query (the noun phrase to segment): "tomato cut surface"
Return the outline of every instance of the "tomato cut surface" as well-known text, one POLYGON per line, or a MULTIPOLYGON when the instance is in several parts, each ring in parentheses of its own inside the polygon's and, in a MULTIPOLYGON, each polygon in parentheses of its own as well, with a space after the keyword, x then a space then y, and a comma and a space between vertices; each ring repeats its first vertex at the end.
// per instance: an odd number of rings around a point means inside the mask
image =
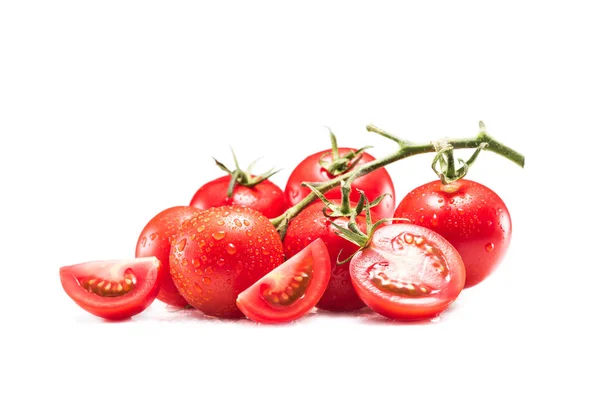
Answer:
POLYGON ((162 266, 161 262, 155 257, 143 257, 141 258, 92 261, 61 267, 60 272, 61 283, 66 293, 83 309, 99 317, 114 320, 125 319, 144 311, 157 296, 160 286, 160 273, 162 266))
POLYGON ((275 323, 289 322, 297 319, 305 315, 317 304, 327 287, 331 273, 329 253, 323 240, 319 238, 312 242, 305 248, 259 280, 237 296, 237 306, 248 318, 256 322, 275 323))
POLYGON ((350 273, 353 284, 360 298, 374 311, 389 318, 404 320, 421 320, 435 317, 448 308, 461 292, 465 283, 465 269, 462 259, 454 247, 440 235, 426 228, 411 224, 402 223, 383 226, 376 230, 369 246, 355 255, 350 264, 350 273))

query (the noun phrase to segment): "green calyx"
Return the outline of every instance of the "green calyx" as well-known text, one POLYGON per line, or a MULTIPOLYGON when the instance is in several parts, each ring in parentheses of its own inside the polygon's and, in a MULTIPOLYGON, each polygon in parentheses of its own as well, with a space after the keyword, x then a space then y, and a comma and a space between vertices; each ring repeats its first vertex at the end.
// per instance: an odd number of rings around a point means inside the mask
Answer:
POLYGON ((360 248, 349 257, 340 261, 338 254, 337 264, 345 264, 359 251, 366 247, 370 244, 374 231, 381 225, 395 219, 393 218, 382 219, 373 224, 370 209, 380 203, 387 194, 383 194, 376 198, 373 202, 369 202, 365 194, 362 190, 357 189, 360 194, 360 199, 355 207, 351 207, 349 197, 351 189, 352 176, 347 180, 341 182, 342 200, 340 206, 328 200, 318 189, 307 183, 302 185, 309 187, 314 194, 324 203, 323 214, 328 218, 346 217, 349 218, 348 227, 344 227, 332 221, 332 225, 336 228, 336 234, 357 245, 360 248), (364 211, 365 215, 366 232, 362 232, 359 227, 357 221, 357 217, 364 211))
POLYGON ((373 146, 366 146, 359 149, 349 151, 342 155, 340 155, 336 137, 331 130, 329 130, 332 149, 330 153, 329 152, 322 155, 318 163, 333 176, 337 176, 345 173, 355 167, 362 158, 365 150, 373 146), (331 155, 331 160, 325 160, 325 156, 331 155))
POLYGON ((231 178, 228 186, 227 195, 231 199, 236 184, 251 188, 266 180, 275 174, 280 171, 273 168, 262 174, 254 176, 252 175, 252 171, 255 165, 260 159, 255 160, 249 164, 246 170, 242 170, 239 165, 239 163, 234 151, 231 149, 236 169, 231 170, 222 163, 213 157, 213 159, 218 167, 229 174, 231 178))
MULTIPOLYGON (((440 178, 443 184, 449 184, 465 177, 469 169, 475 161, 482 150, 490 145, 484 141, 480 143, 470 158, 466 161, 460 158, 454 159, 453 146, 446 140, 440 140, 433 143, 436 153, 431 166, 434 171, 440 178), (461 165, 457 169, 457 163, 461 165)), ((479 122, 480 132, 479 136, 484 139, 486 134, 485 125, 481 121, 479 122)))

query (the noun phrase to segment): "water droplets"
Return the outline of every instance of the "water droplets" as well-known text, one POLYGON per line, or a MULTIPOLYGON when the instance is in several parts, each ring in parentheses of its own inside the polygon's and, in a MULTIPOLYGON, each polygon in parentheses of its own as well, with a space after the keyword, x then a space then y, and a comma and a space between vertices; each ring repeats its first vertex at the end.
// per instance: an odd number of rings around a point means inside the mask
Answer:
POLYGON ((158 236, 158 234, 156 233, 152 233, 150 236, 150 240, 152 240, 152 241, 156 239, 158 236))
POLYGON ((224 231, 217 231, 212 233, 212 237, 216 240, 221 240, 226 236, 226 232, 224 231))
POLYGON ((204 285, 209 286, 211 283, 211 279, 208 277, 206 276, 202 278, 202 282, 204 285))
POLYGON ((242 222, 237 218, 234 219, 234 224, 238 227, 242 227, 242 222))
POLYGON ((494 244, 490 242, 491 243, 486 243, 484 247, 486 252, 488 252, 488 253, 493 251, 495 246, 494 245, 494 244))
POLYGON ((197 258, 192 258, 192 266, 196 268, 200 265, 200 260, 197 258))
POLYGON ((209 266, 209 267, 206 268, 204 272, 207 275, 211 275, 213 272, 213 268, 209 266))
POLYGON ((250 220, 249 222, 246 218, 244 221, 243 219, 243 225, 248 226, 250 226, 250 220))
POLYGON ((439 221, 438 220, 437 214, 433 214, 432 219, 431 217, 431 222, 432 226, 438 226, 439 221))
POLYGON ((185 248, 187 241, 184 237, 183 239, 182 239, 178 242, 176 247, 178 251, 182 252, 185 248))
POLYGON ((221 267, 226 263, 224 259, 221 258, 217 260, 217 264, 220 268, 221 267))
POLYGON ((203 294, 203 288, 198 283, 194 283, 194 287, 195 291, 199 294, 203 294))
POLYGON ((459 215, 464 215, 465 211, 463 208, 458 208, 457 211, 459 215))
POLYGON ((199 233, 203 231, 205 229, 205 225, 202 225, 198 227, 197 230, 199 233))
POLYGON ((237 252, 237 248, 236 248, 235 244, 231 243, 228 243, 226 247, 226 252, 231 255, 235 254, 237 252))

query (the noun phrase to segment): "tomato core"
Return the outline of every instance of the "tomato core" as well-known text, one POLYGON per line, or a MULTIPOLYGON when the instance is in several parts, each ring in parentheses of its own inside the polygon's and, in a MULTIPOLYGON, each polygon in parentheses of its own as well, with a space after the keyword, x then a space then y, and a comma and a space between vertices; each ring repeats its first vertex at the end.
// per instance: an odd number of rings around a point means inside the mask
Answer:
POLYGON ((85 277, 77 279, 78 283, 89 292, 105 297, 115 297, 124 295, 133 290, 136 284, 136 279, 132 269, 127 269, 122 280, 107 280, 96 277, 85 277))

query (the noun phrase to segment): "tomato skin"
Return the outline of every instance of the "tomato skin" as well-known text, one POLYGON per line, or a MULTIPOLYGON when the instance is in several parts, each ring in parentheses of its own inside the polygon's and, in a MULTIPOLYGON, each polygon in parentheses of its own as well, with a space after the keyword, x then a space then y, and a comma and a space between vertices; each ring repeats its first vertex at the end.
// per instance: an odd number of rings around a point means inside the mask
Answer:
POLYGON ((328 249, 322 239, 318 238, 261 279, 240 294, 236 301, 239 309, 250 319, 259 323, 281 323, 293 321, 305 315, 314 308, 316 304, 326 290, 331 273, 328 249), (276 281, 283 281, 283 287, 291 288, 288 283, 296 283, 294 279, 306 264, 312 265, 312 276, 308 287, 301 293, 301 297, 290 304, 277 306, 270 304, 261 294, 261 290, 276 285, 276 281))
POLYGON ((177 232, 183 221, 192 217, 199 210, 190 206, 175 206, 166 209, 154 216, 146 225, 140 234, 137 242, 135 256, 140 257, 156 256, 163 266, 161 270, 161 286, 157 298, 161 301, 172 306, 179 307, 184 307, 189 303, 180 295, 171 277, 169 263, 169 259, 171 247, 171 241, 173 237, 177 232))
POLYGON ((228 188, 231 176, 227 175, 211 181, 205 184, 197 190, 190 202, 190 206, 203 210, 226 205, 235 205, 247 207, 254 209, 262 213, 268 218, 274 218, 282 214, 285 210, 285 206, 283 196, 283 192, 279 187, 269 180, 265 180, 251 188, 236 184, 234 187, 232 198, 227 196, 228 188))
MULTIPOLYGON (((285 207, 288 208, 298 203, 310 193, 310 189, 302 185, 303 182, 322 182, 335 178, 328 171, 321 166, 319 162, 322 156, 324 161, 331 161, 331 149, 315 153, 307 157, 299 163, 289 176, 284 192, 284 199, 285 207)), ((371 210, 382 218, 392 217, 395 205, 395 192, 392 179, 386 169, 382 167, 356 179, 352 184, 353 189, 350 195, 350 200, 357 203, 360 199, 360 194, 356 189, 364 191, 367 198, 370 202, 384 193, 390 194, 371 210)), ((335 188, 324 194, 329 200, 341 200, 341 191, 335 188)), ((362 159, 349 171, 354 171, 356 167, 376 159, 368 153, 363 153, 362 159)), ((339 153, 344 154, 355 149, 349 148, 339 148, 339 153)))
POLYGON ((207 315, 228 318, 239 318, 244 316, 236 306, 236 299, 239 294, 283 262, 283 248, 278 232, 265 216, 259 212, 250 208, 238 206, 222 206, 198 211, 189 219, 183 222, 172 242, 170 258, 171 275, 176 287, 189 304, 207 315))
POLYGON ((413 223, 426 227, 439 233, 451 243, 460 253, 466 268, 466 288, 474 286, 486 279, 498 266, 506 254, 512 235, 512 224, 509 212, 504 202, 494 191, 479 183, 465 179, 461 179, 448 185, 444 185, 439 181, 430 182, 414 189, 400 202, 393 217, 407 218, 413 223))
MULTIPOLYGON (((82 308, 92 314, 108 320, 120 320, 129 318, 142 312, 153 302, 159 291, 162 265, 156 257, 143 257, 145 258, 111 260, 91 261, 73 265, 61 267, 59 272, 62 286, 69 297, 82 308), (92 278, 101 277, 97 280, 104 279, 114 268, 118 268, 120 272, 129 271, 134 275, 136 281, 131 291, 119 296, 110 297, 97 294, 86 290, 81 283, 92 278)), ((122 277, 118 275, 117 279, 122 277)))
MULTIPOLYGON (((327 289, 315 307, 330 311, 354 311, 365 307, 364 303, 358 296, 351 282, 348 262, 337 265, 338 255, 340 260, 346 259, 358 250, 358 246, 336 234, 337 229, 333 226, 332 222, 347 228, 349 218, 345 217, 328 218, 323 215, 323 203, 313 203, 290 221, 286 235, 283 242, 285 256, 289 259, 303 249, 316 238, 322 239, 328 249, 331 265, 331 276, 327 289)), ((365 218, 362 214, 357 217, 358 227, 364 232, 366 228, 365 218)), ((381 219, 374 213, 370 214, 374 223, 381 219)), ((350 205, 354 207, 355 203, 350 205)))
POLYGON ((413 321, 434 318, 447 309, 463 290, 465 279, 465 270, 461 257, 451 244, 440 235, 426 228, 414 224, 403 223, 382 226, 375 231, 371 243, 353 257, 350 263, 350 272, 353 284, 360 298, 374 311, 388 318, 407 321, 413 321), (383 290, 375 284, 372 276, 375 266, 388 265, 384 271, 391 277, 413 285, 412 292, 420 295, 395 294, 388 290, 383 290), (445 265, 446 277, 433 270, 433 265, 445 265), (434 289, 428 294, 418 293, 418 289, 426 286, 434 289), (406 232, 411 238, 410 242, 407 238, 406 232), (418 244, 417 237, 423 240, 418 244), (400 240, 401 246, 397 246, 400 240))

